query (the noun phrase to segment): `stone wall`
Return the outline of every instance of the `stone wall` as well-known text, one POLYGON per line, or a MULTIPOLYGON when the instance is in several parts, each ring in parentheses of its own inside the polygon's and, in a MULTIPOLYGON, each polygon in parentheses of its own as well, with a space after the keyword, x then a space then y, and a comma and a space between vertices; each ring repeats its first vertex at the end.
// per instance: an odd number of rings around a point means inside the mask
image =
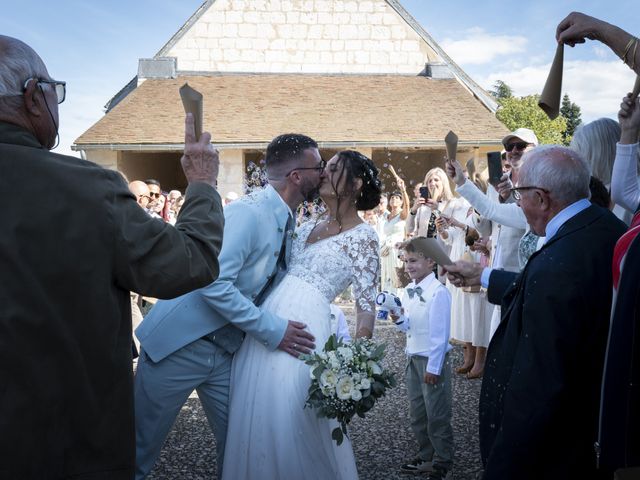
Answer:
POLYGON ((401 16, 383 0, 370 1, 364 0, 217 0, 198 20, 163 56, 176 56, 178 69, 183 71, 337 73, 363 73, 416 74, 422 71, 428 61, 441 61, 435 53, 401 16))

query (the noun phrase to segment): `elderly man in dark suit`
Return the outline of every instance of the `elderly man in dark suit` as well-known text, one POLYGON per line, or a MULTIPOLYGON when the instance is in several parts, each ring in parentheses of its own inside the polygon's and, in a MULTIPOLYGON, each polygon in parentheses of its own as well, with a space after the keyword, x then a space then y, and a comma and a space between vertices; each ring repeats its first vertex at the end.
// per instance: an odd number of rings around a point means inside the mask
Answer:
POLYGON ((589 202, 589 172, 584 161, 572 150, 554 145, 533 149, 520 171, 519 185, 512 190, 534 233, 546 237, 546 245, 532 255, 521 274, 485 269, 476 264, 459 262, 449 268, 449 277, 455 285, 488 285, 489 301, 502 305, 502 320, 489 346, 480 402, 480 440, 485 480, 522 479, 590 479, 599 477, 593 445, 596 438, 601 377, 610 314, 612 283, 611 264, 613 248, 626 227, 612 213, 589 202))
POLYGON ((130 290, 167 299, 211 283, 218 275, 218 255, 222 241, 223 216, 220 198, 214 188, 219 162, 206 134, 196 143, 191 116, 187 120, 186 148, 182 163, 189 184, 184 205, 175 228, 151 218, 137 204, 121 175, 86 161, 49 152, 56 140, 58 125, 58 104, 64 100, 65 84, 51 78, 42 60, 29 46, 11 37, 0 37, 0 194, 11 202, 4 204, 0 243, 0 479, 133 479, 135 451, 132 368, 130 290), (49 201, 38 201, 46 191, 49 201))

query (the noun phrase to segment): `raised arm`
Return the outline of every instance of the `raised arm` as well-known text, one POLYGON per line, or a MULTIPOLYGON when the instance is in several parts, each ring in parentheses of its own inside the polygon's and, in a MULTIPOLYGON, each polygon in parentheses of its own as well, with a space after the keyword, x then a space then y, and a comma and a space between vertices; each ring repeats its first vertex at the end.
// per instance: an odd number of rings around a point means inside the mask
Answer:
POLYGON ((509 227, 523 229, 527 229, 527 222, 523 211, 516 203, 501 203, 490 200, 487 196, 470 181, 464 177, 462 167, 456 160, 447 162, 446 172, 456 185, 456 191, 472 205, 478 212, 483 217, 495 222, 509 227))
POLYGON ((640 133, 640 104, 638 99, 632 100, 630 94, 623 98, 618 116, 621 128, 621 137, 617 147, 611 182, 611 195, 613 202, 634 213, 640 205, 640 186, 638 180, 637 160, 638 146, 638 137, 640 133))
POLYGON ((216 278, 219 272, 218 255, 221 248, 224 222, 220 197, 215 190, 219 165, 218 152, 212 148, 210 133, 204 132, 198 142, 195 138, 193 117, 188 115, 185 122, 185 151, 181 160, 189 185, 187 189, 186 198, 175 227, 151 218, 140 208, 119 175, 114 172, 105 171, 106 181, 113 183, 109 207, 105 214, 106 221, 112 223, 113 235, 109 240, 115 243, 115 282, 124 289, 159 298, 172 298, 208 284, 216 278))
POLYGON ((638 41, 634 36, 618 27, 596 18, 584 14, 579 12, 573 12, 559 23, 556 32, 556 38, 559 43, 563 43, 572 47, 580 43, 585 43, 586 39, 596 40, 606 45, 631 68, 640 76, 640 52, 633 44, 638 41))

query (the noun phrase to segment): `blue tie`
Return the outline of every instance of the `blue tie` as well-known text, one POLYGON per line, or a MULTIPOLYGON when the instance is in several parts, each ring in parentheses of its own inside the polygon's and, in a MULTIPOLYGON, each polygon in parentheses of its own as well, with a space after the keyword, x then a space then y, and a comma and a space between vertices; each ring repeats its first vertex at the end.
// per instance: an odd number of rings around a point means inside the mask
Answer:
POLYGON ((286 275, 287 267, 291 246, 293 236, 294 228, 293 218, 289 213, 284 232, 282 243, 280 251, 274 270, 263 287, 254 300, 254 304, 258 306, 262 304, 270 292, 282 279, 286 275))

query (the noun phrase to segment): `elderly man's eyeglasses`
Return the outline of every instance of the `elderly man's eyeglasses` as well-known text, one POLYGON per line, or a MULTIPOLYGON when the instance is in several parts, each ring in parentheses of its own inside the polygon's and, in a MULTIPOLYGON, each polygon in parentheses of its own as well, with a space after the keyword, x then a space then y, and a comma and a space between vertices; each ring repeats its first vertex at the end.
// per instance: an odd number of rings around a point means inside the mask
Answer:
POLYGON ((516 201, 520 201, 522 197, 521 193, 520 192, 524 190, 531 190, 535 189, 540 190, 548 194, 551 193, 547 189, 535 186, 524 186, 522 187, 515 187, 510 189, 510 191, 516 201))
POLYGON ((515 142, 505 145, 505 151, 510 152, 515 148, 518 150, 523 150, 532 145, 531 143, 523 142, 515 142))
POLYGON ((53 85, 54 87, 57 98, 57 103, 59 104, 63 103, 66 97, 66 81, 48 80, 37 78, 33 78, 33 77, 26 80, 23 88, 26 90, 28 84, 31 80, 35 80, 39 84, 46 84, 53 85))
POLYGON ((295 171, 302 170, 315 170, 320 172, 325 169, 327 163, 323 158, 318 165, 314 167, 307 167, 295 168, 289 171, 285 176, 285 178, 295 171))

